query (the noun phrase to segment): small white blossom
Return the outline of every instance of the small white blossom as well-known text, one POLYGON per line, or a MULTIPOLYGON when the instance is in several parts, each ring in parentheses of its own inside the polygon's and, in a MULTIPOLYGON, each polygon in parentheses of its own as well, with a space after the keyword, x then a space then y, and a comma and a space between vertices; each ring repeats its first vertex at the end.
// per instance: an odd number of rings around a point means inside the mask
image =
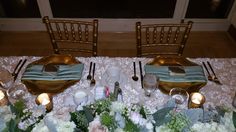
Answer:
POLYGON ((116 102, 112 102, 111 106, 111 110, 115 112, 122 112, 124 110, 125 106, 122 102, 114 101, 116 102))

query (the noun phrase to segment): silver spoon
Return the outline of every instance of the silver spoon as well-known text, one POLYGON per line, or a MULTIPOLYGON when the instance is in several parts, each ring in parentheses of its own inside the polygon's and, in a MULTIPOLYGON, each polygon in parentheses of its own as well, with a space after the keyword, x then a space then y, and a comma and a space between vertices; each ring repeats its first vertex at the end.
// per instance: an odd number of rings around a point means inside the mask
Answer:
POLYGON ((136 80, 137 82, 138 78, 136 75, 136 69, 135 62, 133 62, 134 73, 134 77, 133 75, 132 78, 135 82, 136 80))
POLYGON ((92 62, 90 62, 89 75, 88 73, 87 80, 91 80, 92 77, 91 74, 92 62))
POLYGON ((95 63, 93 63, 93 69, 92 78, 90 84, 92 86, 94 86, 96 82, 94 78, 95 70, 95 63))

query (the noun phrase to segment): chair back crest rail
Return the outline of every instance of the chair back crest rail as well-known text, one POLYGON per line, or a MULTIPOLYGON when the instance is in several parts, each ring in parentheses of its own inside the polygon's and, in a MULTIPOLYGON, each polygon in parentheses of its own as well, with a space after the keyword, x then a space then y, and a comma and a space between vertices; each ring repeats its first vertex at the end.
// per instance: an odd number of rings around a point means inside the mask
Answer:
POLYGON ((51 19, 50 20, 48 16, 44 16, 46 17, 43 17, 43 21, 45 24, 50 37, 53 48, 55 54, 68 53, 72 54, 75 52, 79 52, 79 54, 87 56, 97 56, 97 52, 98 32, 98 20, 88 21, 67 20, 61 19, 51 19))
POLYGON ((182 22, 178 24, 143 24, 142 26, 141 22, 136 22, 136 36, 137 56, 139 57, 144 56, 148 56, 167 55, 173 55, 182 56, 185 45, 192 27, 193 22, 190 21, 187 23, 182 22))

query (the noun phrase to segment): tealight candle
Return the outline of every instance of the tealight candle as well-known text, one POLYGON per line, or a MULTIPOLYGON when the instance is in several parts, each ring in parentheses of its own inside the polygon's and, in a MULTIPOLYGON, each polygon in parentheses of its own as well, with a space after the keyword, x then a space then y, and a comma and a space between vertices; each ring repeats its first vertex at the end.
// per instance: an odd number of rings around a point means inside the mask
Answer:
POLYGON ((203 94, 196 92, 195 92, 191 94, 190 97, 189 104, 189 108, 200 108, 205 102, 205 98, 203 94))
POLYGON ((47 111, 50 112, 51 111, 53 107, 52 98, 49 94, 45 93, 43 93, 39 95, 36 97, 36 103, 39 105, 44 105, 45 106, 47 111))
POLYGON ((0 92, 0 106, 6 105, 8 102, 7 95, 6 97, 5 91, 4 93, 1 89, 0 92))

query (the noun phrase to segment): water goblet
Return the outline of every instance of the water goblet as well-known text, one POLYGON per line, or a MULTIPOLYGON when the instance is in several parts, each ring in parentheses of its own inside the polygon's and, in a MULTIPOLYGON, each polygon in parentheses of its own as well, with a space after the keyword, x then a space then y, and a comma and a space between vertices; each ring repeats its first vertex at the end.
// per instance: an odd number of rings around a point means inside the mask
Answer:
POLYGON ((157 88, 159 84, 159 77, 155 76, 157 75, 151 74, 145 74, 143 78, 143 86, 145 93, 146 96, 150 97, 152 92, 154 92, 157 88))
POLYGON ((20 83, 20 84, 13 85, 12 87, 7 90, 7 95, 9 99, 10 102, 14 104, 17 100, 21 100, 25 101, 24 95, 25 97, 27 90, 25 85, 20 83))
POLYGON ((187 91, 181 88, 172 88, 169 93, 169 95, 170 95, 172 99, 174 99, 176 105, 176 109, 185 107, 186 106, 187 108, 187 101, 189 97, 189 95, 187 91))

